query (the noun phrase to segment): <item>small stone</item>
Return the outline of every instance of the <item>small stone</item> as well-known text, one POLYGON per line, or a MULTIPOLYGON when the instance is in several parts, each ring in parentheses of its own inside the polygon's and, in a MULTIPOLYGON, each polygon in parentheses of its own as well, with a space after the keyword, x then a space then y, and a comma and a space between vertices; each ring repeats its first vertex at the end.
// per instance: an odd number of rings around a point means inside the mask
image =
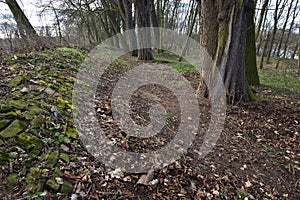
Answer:
POLYGON ((62 178, 58 177, 55 178, 55 179, 58 184, 62 185, 64 182, 62 178))
POLYGON ((69 147, 64 144, 61 144, 60 148, 65 152, 69 152, 69 147))
POLYGON ((20 91, 25 94, 28 93, 29 93, 29 89, 25 87, 23 87, 20 91))

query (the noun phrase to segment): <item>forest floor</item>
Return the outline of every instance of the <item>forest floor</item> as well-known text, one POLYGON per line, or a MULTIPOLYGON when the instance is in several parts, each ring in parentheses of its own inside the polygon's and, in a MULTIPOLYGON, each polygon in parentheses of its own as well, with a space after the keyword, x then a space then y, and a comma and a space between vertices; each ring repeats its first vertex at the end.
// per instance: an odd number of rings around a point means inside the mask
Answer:
MULTIPOLYGON (((251 103, 240 103, 227 107, 225 123, 224 128, 214 149, 204 159, 199 159, 197 153, 202 143, 203 135, 207 130, 210 119, 210 101, 198 98, 201 111, 200 118, 199 131, 194 142, 187 152, 171 164, 148 174, 130 174, 121 169, 112 169, 93 157, 82 144, 75 127, 72 111, 76 109, 72 104, 72 90, 76 75, 85 56, 84 52, 67 48, 58 48, 37 53, 9 55, 0 61, 0 154, 0 199, 148 199, 300 199, 300 84, 296 62, 283 61, 278 70, 274 68, 274 64, 266 65, 264 69, 259 71, 262 85, 253 88, 259 100, 251 103)), ((110 105, 110 95, 120 76, 141 63, 128 56, 116 60, 102 76, 95 98, 95 107, 101 128, 108 138, 125 151, 148 152, 161 148, 174 137, 174 131, 178 126, 178 106, 174 105, 174 98, 171 92, 156 85, 143 88, 133 96, 132 100, 140 117, 136 120, 142 123, 148 120, 147 108, 154 103, 161 103, 168 112, 167 127, 155 137, 141 140, 126 134, 120 129, 112 116, 110 105), (152 102, 148 99, 152 93, 156 98, 152 102)), ((179 71, 190 83, 195 90, 199 81, 199 73, 188 64, 177 62, 173 57, 157 56, 154 62, 170 66, 179 71)))

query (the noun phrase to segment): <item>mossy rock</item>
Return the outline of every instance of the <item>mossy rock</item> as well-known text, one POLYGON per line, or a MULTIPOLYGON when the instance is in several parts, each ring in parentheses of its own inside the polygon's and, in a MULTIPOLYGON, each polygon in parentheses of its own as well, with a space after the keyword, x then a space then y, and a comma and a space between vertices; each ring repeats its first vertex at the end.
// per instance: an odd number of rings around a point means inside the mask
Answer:
POLYGON ((14 120, 7 128, 0 132, 0 137, 5 138, 10 138, 15 136, 20 132, 23 130, 26 125, 24 122, 18 120, 14 120))
POLYGON ((60 185, 53 179, 49 179, 46 183, 46 187, 47 187, 55 191, 58 191, 60 187, 60 185))
POLYGON ((73 183, 72 183, 68 181, 64 180, 64 182, 62 186, 60 191, 63 193, 68 194, 72 192, 74 187, 73 183))
POLYGON ((71 127, 67 128, 67 136, 74 139, 77 139, 78 133, 76 128, 69 128, 71 127))
POLYGON ((65 153, 61 153, 60 155, 60 159, 67 163, 71 162, 70 161, 69 155, 65 153))
POLYGON ((12 106, 5 104, 6 105, 2 105, 4 104, 0 105, 0 112, 4 112, 2 113, 13 111, 14 108, 12 106))
POLYGON ((17 145, 24 149, 27 149, 31 147, 35 147, 35 149, 37 148, 41 148, 43 143, 42 142, 40 139, 35 136, 31 136, 26 133, 21 133, 18 137, 17 141, 17 145))
POLYGON ((0 150, 0 164, 1 166, 6 165, 7 165, 12 158, 11 154, 9 153, 11 152, 1 152, 0 150))
POLYGON ((57 163, 59 156, 59 151, 55 151, 51 153, 50 154, 47 160, 47 165, 50 167, 54 167, 57 163))
POLYGON ((24 110, 26 109, 28 105, 27 104, 24 100, 13 100, 9 102, 9 106, 10 105, 15 108, 20 110, 24 110))
POLYGON ((44 111, 40 108, 36 106, 30 106, 29 108, 28 106, 26 113, 25 111, 24 117, 28 120, 30 120, 34 118, 34 116, 39 114, 43 112, 44 111))
POLYGON ((17 184, 18 182, 18 176, 19 178, 18 174, 14 173, 15 174, 10 174, 6 179, 9 184, 17 184))
POLYGON ((11 120, 6 120, 8 119, 4 120, 0 120, 0 131, 4 129, 5 128, 10 124, 11 120))
POLYGON ((16 91, 11 94, 13 96, 11 98, 14 100, 18 100, 22 99, 23 95, 20 91, 16 91))
POLYGON ((46 183, 46 178, 42 178, 41 175, 42 175, 42 171, 39 168, 35 167, 31 167, 29 170, 29 172, 26 178, 26 186, 25 190, 28 192, 34 193, 40 191, 44 189, 45 181, 46 183))
POLYGON ((23 76, 19 76, 11 80, 10 81, 7 85, 9 87, 15 87, 21 83, 23 81, 24 77, 23 76))
POLYGON ((16 117, 17 115, 17 113, 15 112, 11 112, 13 111, 5 113, 0 113, 0 119, 11 119, 16 117))
POLYGON ((42 120, 43 116, 44 115, 39 114, 41 115, 39 115, 32 120, 30 124, 32 129, 37 128, 39 128, 41 125, 42 120))

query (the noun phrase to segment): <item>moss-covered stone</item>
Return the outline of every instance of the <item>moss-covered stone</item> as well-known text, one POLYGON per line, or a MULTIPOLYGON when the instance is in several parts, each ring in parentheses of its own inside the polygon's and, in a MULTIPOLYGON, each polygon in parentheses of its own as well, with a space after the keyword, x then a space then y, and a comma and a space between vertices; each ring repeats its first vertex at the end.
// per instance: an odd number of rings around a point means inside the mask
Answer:
POLYGON ((5 104, 1 104, 0 107, 0 111, 4 113, 7 112, 13 111, 14 108, 12 106, 5 104))
POLYGON ((11 119, 16 117, 17 115, 17 113, 15 112, 11 112, 13 111, 5 113, 0 113, 0 119, 11 119))
POLYGON ((43 116, 41 114, 39 115, 32 120, 30 124, 32 129, 37 128, 39 128, 40 127, 43 116))
POLYGON ((16 120, 12 122, 7 128, 0 132, 0 137, 5 138, 10 138, 15 136, 20 132, 21 132, 26 125, 24 122, 17 120, 16 120))
POLYGON ((60 186, 54 179, 50 179, 46 182, 46 186, 51 189, 55 191, 58 191, 60 186))
POLYGON ((64 180, 64 182, 62 186, 60 191, 63 193, 67 193, 67 194, 72 192, 73 191, 73 187, 74 187, 72 183, 68 181, 64 180))
POLYGON ((10 124, 11 120, 0 120, 0 131, 4 129, 5 128, 10 124))
POLYGON ((51 167, 54 167, 56 164, 58 160, 59 156, 59 151, 55 151, 51 153, 50 154, 47 160, 47 165, 51 167))
POLYGON ((6 165, 7 165, 12 158, 11 154, 9 153, 11 152, 1 152, 0 150, 0 164, 1 166, 6 165))
POLYGON ((14 87, 18 85, 22 82, 23 78, 22 76, 19 76, 11 80, 10 81, 7 85, 9 87, 14 87))
POLYGON ((67 130, 67 136, 74 139, 77 139, 78 133, 76 128, 74 128, 68 127, 67 130))
POLYGON ((30 106, 29 108, 28 106, 26 113, 25 112, 24 117, 28 120, 33 119, 35 115, 37 115, 43 112, 44 111, 40 108, 36 106, 30 106))
POLYGON ((14 173, 15 174, 10 174, 6 179, 9 184, 14 184, 18 183, 18 174, 14 173))
POLYGON ((29 134, 25 133, 21 133, 18 137, 17 141, 17 145, 24 149, 27 149, 31 147, 35 147, 37 148, 42 146, 42 141, 38 138, 35 136, 30 136, 29 134))
POLYGON ((9 102, 9 106, 10 105, 15 108, 21 110, 22 110, 26 109, 28 105, 27 104, 24 100, 13 100, 9 102))
POLYGON ((70 161, 69 155, 65 153, 61 153, 60 155, 60 159, 67 163, 71 162, 70 161))

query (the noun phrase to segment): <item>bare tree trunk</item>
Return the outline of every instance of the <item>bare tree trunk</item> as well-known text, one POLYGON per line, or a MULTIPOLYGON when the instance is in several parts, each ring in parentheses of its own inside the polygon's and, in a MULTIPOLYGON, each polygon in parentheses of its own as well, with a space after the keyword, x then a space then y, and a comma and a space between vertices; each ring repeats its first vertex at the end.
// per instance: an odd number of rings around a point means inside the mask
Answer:
MULTIPOLYGON (((137 22, 138 28, 143 28, 150 27, 150 0, 135 0, 135 5, 137 16, 137 22)), ((138 34, 138 41, 139 47, 150 47, 151 45, 151 35, 150 30, 144 29, 139 29, 138 34)), ((138 53, 138 60, 153 60, 152 49, 150 48, 139 48, 138 53)))
POLYGON ((265 38, 265 41, 264 46, 262 52, 260 64, 260 69, 263 69, 264 60, 265 54, 266 56, 269 41, 270 37, 270 31, 269 29, 265 38))
MULTIPOLYGON (((201 6, 197 6, 197 7, 194 12, 193 14, 193 18, 191 23, 189 32, 188 34, 188 38, 185 45, 180 57, 180 58, 177 60, 182 61, 183 57, 184 56, 185 56, 187 49, 188 46, 190 41, 190 38, 192 34, 196 21, 197 15, 198 15, 198 11, 200 7, 201 6)), ((191 15, 192 17, 192 12, 191 15)))
MULTIPOLYGON (((131 30, 135 28, 135 23, 133 17, 132 4, 132 0, 120 0, 120 3, 122 3, 124 8, 124 13, 126 28, 126 30, 131 30)), ((129 34, 129 48, 133 50, 132 52, 131 50, 131 54, 132 56, 136 56, 138 55, 137 48, 137 43, 135 31, 130 31, 129 34)))
POLYGON ((269 3, 269 0, 264 0, 264 2, 261 10, 260 15, 258 22, 258 24, 255 36, 257 38, 259 36, 263 22, 264 19, 266 14, 267 14, 266 9, 269 3))
POLYGON ((293 1, 291 1, 289 6, 288 9, 286 17, 282 30, 282 32, 279 43, 278 44, 277 52, 276 57, 280 57, 280 53, 283 40, 286 29, 287 24, 289 20, 290 14, 291 8, 292 10, 293 1))
POLYGON ((295 21, 296 18, 299 13, 300 9, 299 11, 298 6, 299 0, 297 0, 293 10, 293 16, 289 29, 286 41, 285 42, 283 56, 283 58, 286 58, 286 56, 288 45, 289 40, 290 36, 291 33, 294 25, 295 21))
POLYGON ((278 27, 276 26, 278 26, 278 22, 284 10, 284 8, 286 4, 287 0, 284 0, 281 9, 279 9, 279 7, 282 1, 280 0, 276 0, 276 4, 274 14, 274 25, 272 33, 270 42, 269 49, 267 57, 267 61, 266 61, 269 65, 270 61, 271 53, 272 53, 274 49, 273 48, 274 44, 275 36, 277 32, 278 27))
POLYGON ((33 27, 16 1, 17 0, 5 0, 5 1, 13 15, 15 20, 17 24, 17 27, 19 31, 21 38, 25 40, 28 44, 33 43, 33 46, 37 49, 39 49, 41 44, 40 43, 39 37, 33 27))

